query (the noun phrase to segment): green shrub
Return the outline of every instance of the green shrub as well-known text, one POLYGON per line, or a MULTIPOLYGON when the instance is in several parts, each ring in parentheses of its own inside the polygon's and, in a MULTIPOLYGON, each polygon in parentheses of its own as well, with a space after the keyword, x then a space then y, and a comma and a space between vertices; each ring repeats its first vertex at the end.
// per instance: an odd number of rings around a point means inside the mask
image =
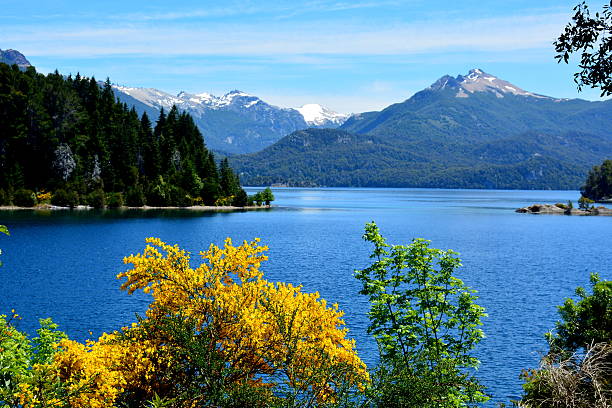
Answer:
POLYGON ((156 182, 150 184, 149 188, 146 195, 146 201, 148 205, 157 207, 161 207, 169 205, 169 195, 167 189, 167 185, 164 181, 161 175, 156 182))
POLYGON ((556 203, 555 206, 557 207, 565 210, 569 208, 568 205, 561 203, 556 203))
POLYGON ((104 208, 106 203, 106 199, 104 191, 102 189, 98 189, 88 194, 87 199, 87 204, 95 208, 104 208))
POLYGON ((51 204, 58 206, 69 207, 74 207, 78 205, 79 201, 78 194, 74 191, 67 191, 63 189, 57 189, 53 194, 51 200, 51 204))
POLYGON ((0 205, 7 205, 10 203, 9 196, 3 189, 0 189, 0 205))
POLYGON ((374 222, 366 224, 363 239, 375 245, 371 257, 373 263, 365 269, 355 271, 355 275, 363 284, 361 294, 368 296, 370 303, 368 332, 374 335, 379 347, 380 365, 375 377, 377 381, 371 397, 376 407, 428 408, 451 408, 473 406, 489 400, 474 373, 480 363, 473 354, 474 348, 483 337, 481 318, 485 316, 484 309, 477 304, 475 292, 453 275, 461 263, 457 253, 428 247, 429 241, 417 238, 408 245, 389 245, 381 235, 374 222))
POLYGON ((38 336, 31 339, 24 333, 17 330, 14 323, 20 318, 14 312, 12 316, 0 315, 0 360, 1 364, 0 375, 0 407, 19 407, 32 405, 22 405, 18 398, 23 385, 33 390, 37 396, 41 407, 56 405, 51 401, 59 401, 65 394, 63 389, 56 381, 50 380, 50 376, 45 373, 44 365, 51 363, 55 353, 59 350, 54 344, 67 337, 63 333, 57 330, 57 325, 49 319, 40 319, 40 328, 36 330, 38 336))
POLYGON ((137 185, 129 188, 126 194, 126 204, 131 207, 140 207, 144 206, 146 202, 145 199, 145 195, 143 190, 141 186, 137 185))
POLYGON ((13 198, 13 202, 16 206, 25 207, 31 207, 35 206, 37 202, 35 193, 31 190, 25 189, 19 189, 14 193, 13 198))
POLYGON ((595 201, 584 196, 581 196, 579 200, 578 199, 579 208, 584 210, 588 210, 594 207, 593 204, 594 202, 595 201))
POLYGON ((232 205, 238 207, 245 207, 248 203, 248 198, 247 194, 244 189, 240 189, 237 193, 233 200, 232 205))
POLYGON ((123 206, 124 204, 124 200, 123 195, 120 191, 115 193, 109 193, 107 197, 107 206, 111 208, 118 208, 123 206))
POLYGON ((612 405, 612 336, 612 281, 601 280, 598 274, 591 274, 591 294, 585 288, 579 287, 575 291, 579 299, 566 299, 563 305, 557 308, 561 320, 556 322, 554 331, 545 334, 549 344, 549 353, 543 357, 539 368, 526 370, 522 374, 524 392, 520 406, 525 408, 548 407, 606 407, 612 405))

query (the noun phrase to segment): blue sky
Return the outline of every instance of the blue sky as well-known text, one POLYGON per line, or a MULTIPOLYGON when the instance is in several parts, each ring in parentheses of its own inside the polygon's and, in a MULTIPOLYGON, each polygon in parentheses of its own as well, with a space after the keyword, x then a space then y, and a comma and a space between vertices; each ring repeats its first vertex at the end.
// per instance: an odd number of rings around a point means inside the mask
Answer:
MULTIPOLYGON (((569 20, 577 0, 443 1, 439 0, 247 1, 121 1, 87 2, 80 0, 31 1, 0 0, 2 12, 1 49, 13 48, 23 52, 40 71, 49 72, 56 69, 65 74, 77 72, 123 85, 156 88, 169 92, 209 92, 218 95, 237 88, 280 106, 298 106, 308 103, 320 103, 340 112, 358 112, 378 109, 406 99, 445 74, 458 75, 477 67, 530 91, 553 96, 597 100, 600 92, 589 89, 578 93, 572 79, 574 66, 556 64, 552 43, 569 20)), ((605 1, 588 1, 592 8, 600 9, 605 1)))

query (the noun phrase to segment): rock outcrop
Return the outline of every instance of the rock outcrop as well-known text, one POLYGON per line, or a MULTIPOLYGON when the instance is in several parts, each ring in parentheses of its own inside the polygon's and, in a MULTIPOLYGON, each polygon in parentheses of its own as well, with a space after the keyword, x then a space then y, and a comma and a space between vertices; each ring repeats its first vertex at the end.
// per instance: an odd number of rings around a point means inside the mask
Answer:
POLYGON ((536 204, 518 209, 515 211, 519 213, 538 214, 547 214, 570 215, 592 216, 597 215, 607 215, 612 216, 612 209, 601 206, 596 208, 594 207, 587 210, 571 208, 564 204, 536 204))

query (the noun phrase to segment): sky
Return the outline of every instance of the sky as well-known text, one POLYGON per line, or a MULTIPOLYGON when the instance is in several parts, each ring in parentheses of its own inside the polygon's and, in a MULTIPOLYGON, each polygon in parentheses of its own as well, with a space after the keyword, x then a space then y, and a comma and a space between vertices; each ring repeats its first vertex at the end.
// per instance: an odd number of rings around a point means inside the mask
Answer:
MULTIPOLYGON (((466 74, 471 68, 478 68, 529 91, 556 97, 599 100, 599 90, 585 89, 579 93, 573 81, 576 59, 569 65, 557 64, 552 43, 570 20, 576 0, 512 0, 498 1, 476 0, 349 0, 335 1, 303 0, 181 1, 127 0, 85 1, 81 0, 27 1, 1 0, 0 49, 15 49, 23 53, 39 71, 69 73, 105 79, 120 85, 160 89, 175 94, 179 92, 223 94, 236 89, 258 96, 267 102, 284 107, 297 107, 307 103, 319 103, 341 113, 354 113, 380 109, 406 99, 444 75, 466 74)), ((591 8, 600 10, 605 0, 589 1, 591 8)))

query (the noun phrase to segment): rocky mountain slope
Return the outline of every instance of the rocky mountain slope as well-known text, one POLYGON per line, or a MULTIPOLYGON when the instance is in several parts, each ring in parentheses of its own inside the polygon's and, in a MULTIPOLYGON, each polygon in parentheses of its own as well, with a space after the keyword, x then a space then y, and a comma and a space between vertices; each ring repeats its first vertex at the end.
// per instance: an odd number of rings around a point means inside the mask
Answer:
POLYGON ((12 49, 2 50, 0 48, 0 63, 4 63, 10 65, 18 65, 20 69, 24 69, 32 65, 30 63, 25 56, 18 51, 12 49))

